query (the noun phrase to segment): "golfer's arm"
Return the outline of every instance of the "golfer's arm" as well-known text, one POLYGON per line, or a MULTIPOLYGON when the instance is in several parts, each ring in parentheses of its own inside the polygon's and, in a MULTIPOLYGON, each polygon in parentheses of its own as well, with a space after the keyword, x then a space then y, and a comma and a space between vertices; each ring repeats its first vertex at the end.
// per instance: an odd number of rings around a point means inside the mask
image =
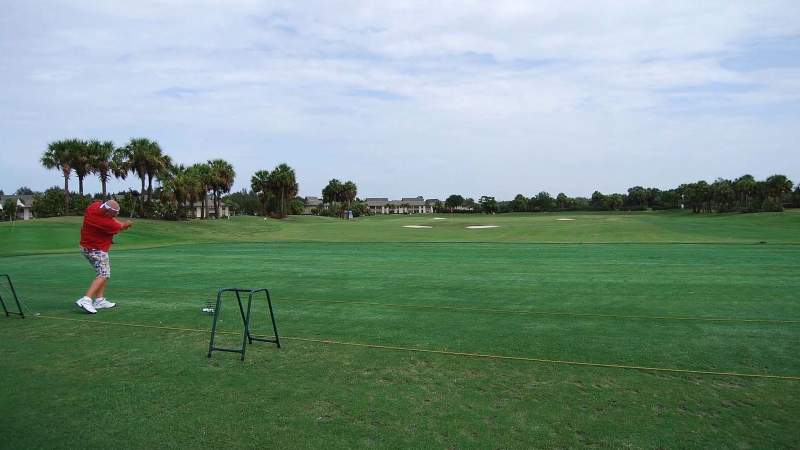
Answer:
POLYGON ((122 222, 115 218, 114 217, 115 222, 119 224, 121 228, 120 227, 120 231, 123 231, 129 229, 132 224, 130 221, 122 222))

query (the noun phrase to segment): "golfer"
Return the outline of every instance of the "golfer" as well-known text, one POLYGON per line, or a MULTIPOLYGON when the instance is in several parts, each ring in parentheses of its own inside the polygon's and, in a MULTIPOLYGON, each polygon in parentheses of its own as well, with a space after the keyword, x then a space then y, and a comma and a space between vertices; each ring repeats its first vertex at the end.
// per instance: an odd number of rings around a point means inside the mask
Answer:
POLYGON ((115 218, 119 213, 119 204, 112 199, 105 202, 95 201, 86 210, 81 230, 80 249, 86 258, 96 271, 96 277, 83 297, 75 302, 78 307, 90 314, 95 314, 98 309, 111 308, 116 305, 105 298, 105 288, 111 273, 108 252, 111 246, 114 235, 133 226, 131 221, 120 221, 115 218))

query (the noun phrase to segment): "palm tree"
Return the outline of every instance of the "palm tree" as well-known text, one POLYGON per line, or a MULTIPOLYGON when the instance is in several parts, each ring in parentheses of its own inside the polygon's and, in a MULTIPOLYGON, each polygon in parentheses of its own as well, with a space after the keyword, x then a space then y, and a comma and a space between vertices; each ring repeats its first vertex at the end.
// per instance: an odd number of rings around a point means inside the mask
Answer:
POLYGON ((186 202, 193 207, 196 202, 200 200, 202 189, 202 184, 200 178, 191 170, 187 169, 182 176, 184 179, 184 185, 186 192, 186 202))
POLYGON ((161 202, 170 202, 177 206, 179 210, 179 217, 184 217, 183 213, 187 204, 193 205, 196 200, 201 187, 198 179, 191 170, 182 165, 172 166, 169 171, 164 171, 158 176, 162 186, 160 196, 161 202))
POLYGON ((756 181, 752 175, 747 174, 740 177, 734 181, 734 189, 742 207, 748 209, 750 208, 751 198, 755 192, 756 186, 756 181))
POLYGON ((341 201, 341 194, 343 187, 342 183, 337 179, 334 178, 329 181, 328 185, 322 190, 323 203, 335 203, 341 201))
POLYGON ((213 192, 215 212, 216 217, 219 218, 220 204, 220 194, 229 192, 233 184, 235 176, 235 172, 233 166, 223 159, 216 159, 214 160, 209 160, 208 165, 210 170, 211 188, 213 192))
POLYGON ((89 145, 86 141, 76 139, 71 140, 73 147, 73 151, 71 152, 72 160, 71 166, 75 172, 79 182, 79 194, 83 197, 83 181, 87 175, 92 172, 92 166, 91 162, 92 157, 89 145))
POLYGON ((161 166, 158 171, 154 173, 153 177, 158 181, 159 185, 163 188, 164 183, 172 179, 177 175, 179 166, 175 166, 172 162, 172 160, 168 155, 163 155, 160 164, 161 166))
POLYGON ((211 176, 211 171, 208 164, 198 163, 191 166, 189 170, 196 181, 199 188, 197 192, 197 201, 201 201, 201 218, 204 219, 207 217, 206 204, 206 196, 213 183, 211 176))
POLYGON ((267 206, 270 194, 270 172, 267 170, 262 170, 255 172, 251 179, 251 188, 258 196, 265 214, 267 213, 267 206))
POLYGON ((147 193, 148 203, 152 194, 152 180, 165 170, 171 165, 171 159, 163 153, 158 143, 145 138, 132 138, 125 147, 119 149, 115 155, 114 161, 117 168, 115 174, 129 171, 134 173, 141 179, 140 202, 140 212, 144 215, 144 204, 145 192, 147 193), (145 183, 147 181, 148 189, 145 191, 145 183))
POLYGON ((170 168, 172 164, 171 158, 168 155, 164 154, 158 143, 154 141, 147 147, 147 161, 145 170, 148 182, 148 202, 151 202, 152 192, 152 183, 154 178, 161 180, 160 175, 164 175, 170 168))
POLYGON ((72 163, 74 159, 72 154, 76 147, 76 139, 66 140, 56 141, 48 144, 48 148, 41 157, 40 161, 43 166, 48 169, 57 169, 61 171, 64 178, 65 211, 69 208, 69 180, 72 170, 72 163))
POLYGON ((768 194, 776 200, 778 207, 782 212, 783 209, 783 204, 782 199, 784 194, 791 192, 793 184, 786 176, 777 174, 771 176, 766 179, 766 186, 768 194))
POLYGON ((281 208, 280 213, 281 217, 287 217, 286 204, 288 199, 294 198, 297 194, 299 189, 294 170, 286 164, 282 163, 274 169, 270 175, 268 183, 270 187, 270 191, 280 199, 281 208))
POLYGON ((348 209, 350 209, 352 203, 355 199, 357 195, 357 188, 356 184, 351 181, 346 181, 342 186, 342 194, 343 200, 347 202, 348 206, 348 209))
POLYGON ((145 138, 132 138, 125 146, 117 150, 115 157, 115 162, 119 171, 129 171, 136 174, 141 179, 141 189, 139 193, 140 205, 140 214, 144 215, 144 206, 143 202, 145 190, 145 184, 150 156, 151 141, 145 138))
POLYGON ((115 153, 114 145, 112 141, 107 141, 101 142, 97 140, 91 140, 88 145, 90 156, 90 165, 93 172, 97 174, 101 182, 103 198, 107 198, 107 183, 112 174, 116 175, 117 171, 113 169, 113 157, 115 153))

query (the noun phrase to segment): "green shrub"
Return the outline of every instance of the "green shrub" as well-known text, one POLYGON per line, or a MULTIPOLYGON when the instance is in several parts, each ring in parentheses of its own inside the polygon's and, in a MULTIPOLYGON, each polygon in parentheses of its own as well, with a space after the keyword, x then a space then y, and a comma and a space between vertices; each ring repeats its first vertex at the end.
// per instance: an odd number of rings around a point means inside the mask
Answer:
POLYGON ((94 201, 91 196, 86 195, 82 196, 78 194, 73 193, 70 197, 70 214, 82 216, 85 212, 88 206, 94 201))
POLYGON ((65 214, 64 201, 64 191, 58 187, 51 187, 43 193, 34 194, 32 211, 34 216, 40 218, 62 216, 65 214))
POLYGON ((768 197, 762 204, 761 210, 765 212, 783 212, 783 206, 781 202, 776 199, 772 197, 768 197))
POLYGON ((299 215, 303 214, 304 210, 304 205, 303 201, 297 198, 293 198, 289 205, 289 214, 294 215, 299 215))

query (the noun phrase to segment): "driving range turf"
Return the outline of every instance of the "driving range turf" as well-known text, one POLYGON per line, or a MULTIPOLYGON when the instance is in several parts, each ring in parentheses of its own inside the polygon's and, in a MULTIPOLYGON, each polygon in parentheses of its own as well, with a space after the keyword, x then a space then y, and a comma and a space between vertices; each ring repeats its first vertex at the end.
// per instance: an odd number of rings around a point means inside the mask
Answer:
MULTIPOLYGON (((89 317, 73 305, 94 274, 76 248, 80 217, 0 224, 0 273, 10 273, 29 314, 26 319, 0 318, 0 448, 148 448, 235 447, 328 448, 551 448, 555 447, 714 448, 797 448, 800 444, 800 210, 781 214, 711 215, 672 213, 369 217, 350 222, 316 217, 292 217, 282 222, 242 216, 231 220, 178 222, 138 221, 130 232, 120 235, 111 253, 112 277, 107 294, 119 307, 89 317), (200 311, 220 287, 269 287, 284 348, 261 342, 249 345, 244 363, 235 354, 217 353, 206 359, 211 318, 200 311), (576 365, 571 362, 737 374, 733 375, 576 365), (491 229, 465 229, 471 225, 498 225, 491 229), (432 226, 414 230, 404 225, 432 226)), ((241 342, 241 321, 233 302, 221 310, 221 345, 235 346, 241 342)), ((254 304, 254 334, 270 334, 263 303, 254 304)))

